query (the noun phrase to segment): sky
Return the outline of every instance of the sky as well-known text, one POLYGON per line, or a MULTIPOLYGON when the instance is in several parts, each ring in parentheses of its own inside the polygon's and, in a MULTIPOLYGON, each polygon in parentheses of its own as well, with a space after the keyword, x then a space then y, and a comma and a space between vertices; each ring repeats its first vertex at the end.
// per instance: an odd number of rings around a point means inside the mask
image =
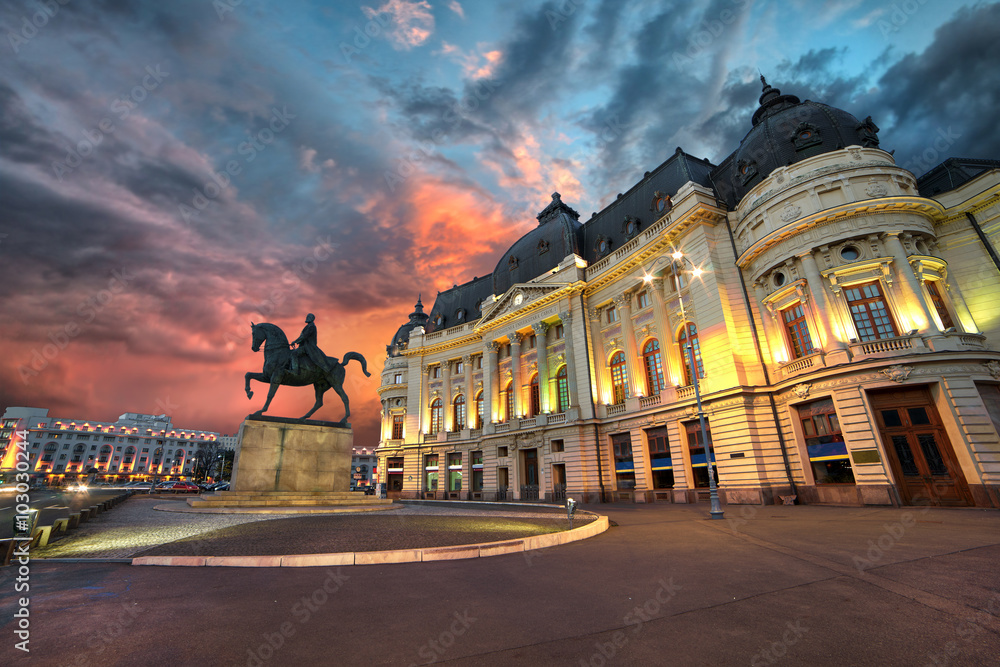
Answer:
MULTIPOLYGON (((782 92, 836 106, 879 124, 881 147, 917 176, 949 156, 1000 159, 1000 5, 929 0, 815 2, 803 0, 480 2, 457 0, 388 0, 383 3, 226 0, 8 2, 0 12, 0 406, 44 407, 57 417, 114 420, 121 412, 168 413, 177 426, 235 433, 244 417, 262 406, 267 386, 255 383, 252 401, 243 393, 244 373, 261 371, 263 356, 250 350, 250 322, 273 321, 294 339, 308 311, 316 314, 320 347, 333 356, 356 351, 367 359, 371 379, 353 361, 346 369, 356 447, 378 442, 378 386, 387 344, 421 293, 428 312, 437 292, 488 273, 556 192, 586 219, 669 157, 676 147, 718 163, 740 145, 761 91, 760 73, 782 92)), ((311 389, 281 387, 268 414, 298 417, 314 403, 311 389)), ((315 418, 339 421, 344 409, 332 392, 315 418)))

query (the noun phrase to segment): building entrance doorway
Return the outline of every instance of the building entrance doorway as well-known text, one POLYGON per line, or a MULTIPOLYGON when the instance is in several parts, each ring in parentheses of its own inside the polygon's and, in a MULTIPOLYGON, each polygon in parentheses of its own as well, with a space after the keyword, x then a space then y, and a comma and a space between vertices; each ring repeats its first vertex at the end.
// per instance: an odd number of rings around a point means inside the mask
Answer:
POLYGON ((903 503, 909 505, 965 506, 971 504, 971 496, 949 440, 926 388, 871 393, 870 397, 881 437, 903 503))
POLYGON ((526 449, 521 451, 523 470, 524 474, 522 478, 524 483, 521 486, 521 500, 539 500, 539 469, 537 449, 526 449))

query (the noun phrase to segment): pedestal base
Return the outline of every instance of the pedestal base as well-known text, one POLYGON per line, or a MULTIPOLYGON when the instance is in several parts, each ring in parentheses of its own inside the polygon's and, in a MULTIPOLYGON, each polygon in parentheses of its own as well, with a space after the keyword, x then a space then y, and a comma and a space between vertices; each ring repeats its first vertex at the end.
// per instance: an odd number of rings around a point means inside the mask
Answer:
POLYGON ((241 424, 231 487, 232 491, 247 493, 278 492, 349 493, 353 434, 351 429, 313 422, 282 421, 271 418, 266 421, 249 418, 241 424))

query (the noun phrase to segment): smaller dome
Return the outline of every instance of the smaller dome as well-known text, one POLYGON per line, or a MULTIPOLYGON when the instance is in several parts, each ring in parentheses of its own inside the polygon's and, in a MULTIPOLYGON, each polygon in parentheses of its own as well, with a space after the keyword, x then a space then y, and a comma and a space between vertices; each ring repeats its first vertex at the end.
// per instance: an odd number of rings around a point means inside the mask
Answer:
POLYGON ((429 316, 423 312, 423 306, 419 294, 418 299, 414 307, 414 311, 409 316, 409 320, 398 329, 391 340, 390 344, 386 346, 387 355, 391 357, 396 356, 400 356, 401 352, 407 348, 410 332, 417 327, 426 327, 429 316))

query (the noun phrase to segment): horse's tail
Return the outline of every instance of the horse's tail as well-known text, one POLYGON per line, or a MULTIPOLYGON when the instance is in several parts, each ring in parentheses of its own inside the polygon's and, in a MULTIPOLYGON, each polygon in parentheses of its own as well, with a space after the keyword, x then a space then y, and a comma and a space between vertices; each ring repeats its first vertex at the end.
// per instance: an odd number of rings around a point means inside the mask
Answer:
POLYGON ((343 364, 345 367, 350 360, 354 360, 359 361, 362 366, 362 370, 366 376, 370 377, 371 375, 367 370, 367 364, 365 358, 359 353, 353 352, 349 352, 344 355, 343 360, 343 364))

